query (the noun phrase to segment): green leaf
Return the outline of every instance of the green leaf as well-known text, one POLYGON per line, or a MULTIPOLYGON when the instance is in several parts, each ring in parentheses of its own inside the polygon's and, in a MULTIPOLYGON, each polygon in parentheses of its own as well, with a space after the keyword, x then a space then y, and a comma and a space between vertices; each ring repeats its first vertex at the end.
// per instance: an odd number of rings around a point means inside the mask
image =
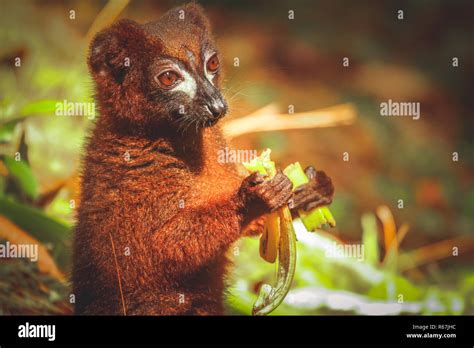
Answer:
POLYGON ((400 299, 404 301, 416 301, 420 300, 422 293, 421 289, 412 284, 409 280, 401 276, 396 275, 386 274, 385 279, 371 288, 367 294, 370 298, 390 300, 394 300, 396 301, 400 299))
POLYGON ((28 116, 34 114, 52 113, 54 114, 56 110, 56 107, 57 103, 62 103, 62 101, 56 100, 38 100, 40 101, 36 101, 26 104, 20 111, 20 115, 23 116, 28 116))
POLYGON ((363 235, 362 240, 364 248, 366 262, 373 266, 378 266, 380 259, 378 241, 378 237, 376 219, 374 215, 370 213, 362 215, 361 221, 363 230, 363 235))
POLYGON ((5 193, 6 180, 4 176, 0 175, 0 197, 3 197, 5 193))
POLYGON ((42 115, 55 114, 56 108, 57 103, 63 103, 63 101, 57 100, 41 100, 37 101, 31 102, 22 107, 19 112, 17 111, 14 112, 15 117, 6 117, 0 121, 0 142, 10 142, 12 134, 15 126, 25 118, 31 116, 38 115, 42 115))
POLYGON ((16 125, 20 120, 21 119, 15 119, 10 121, 9 121, 0 126, 0 143, 8 143, 12 141, 13 137, 14 130, 16 125))
POLYGON ((9 172, 10 177, 11 176, 21 189, 24 192, 30 197, 34 199, 38 196, 38 184, 36 179, 31 169, 28 164, 24 161, 16 161, 13 157, 9 156, 4 156, 3 161, 9 172))
POLYGON ((64 270, 69 267, 70 259, 70 246, 71 230, 69 226, 50 217, 45 214, 39 209, 18 203, 6 198, 0 197, 0 214, 5 216, 14 223, 47 246, 52 245, 52 254, 60 268, 64 270))

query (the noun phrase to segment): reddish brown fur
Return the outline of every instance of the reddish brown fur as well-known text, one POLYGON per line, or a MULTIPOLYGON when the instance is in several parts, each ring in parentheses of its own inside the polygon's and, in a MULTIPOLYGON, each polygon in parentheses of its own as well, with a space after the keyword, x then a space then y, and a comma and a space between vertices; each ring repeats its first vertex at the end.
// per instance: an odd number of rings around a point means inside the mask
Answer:
POLYGON ((80 276, 75 278, 76 292, 83 287, 94 290, 94 294, 76 293, 78 300, 93 299, 84 309, 78 301, 79 312, 95 314, 123 314, 113 256, 108 233, 112 232, 121 276, 127 314, 222 314, 223 275, 227 262, 224 255, 229 245, 239 237, 244 215, 238 213, 238 200, 236 196, 241 180, 230 168, 210 159, 217 158, 216 150, 221 142, 215 129, 205 130, 200 143, 192 144, 195 148, 179 156, 165 154, 179 151, 185 139, 162 139, 152 140, 129 137, 117 139, 116 134, 102 130, 100 121, 88 148, 83 187, 83 197, 76 234, 75 263, 80 276), (192 158, 195 171, 184 170, 192 158), (123 154, 128 151, 131 157, 130 162, 124 161, 123 154), (179 295, 184 294, 185 303, 179 304, 179 295), (130 256, 125 255, 126 247, 130 248, 130 256), (184 201, 185 207, 180 209, 180 200, 184 201), (79 287, 78 281, 87 282, 79 287))
POLYGON ((185 28, 168 24, 166 20, 152 26, 151 34, 134 22, 125 20, 99 33, 93 41, 89 65, 97 87, 96 97, 101 114, 88 144, 84 164, 81 202, 75 234, 73 282, 77 314, 149 315, 199 315, 222 314, 225 272, 228 264, 225 254, 230 245, 237 240, 246 226, 255 233, 259 233, 263 223, 251 222, 264 214, 285 204, 291 196, 291 183, 281 173, 268 182, 253 174, 242 182, 233 164, 218 163, 218 150, 227 147, 218 126, 178 132, 168 119, 169 111, 166 104, 153 105, 147 92, 151 82, 147 70, 157 55, 169 55, 187 60, 182 50, 183 44, 198 57, 203 43, 213 45, 207 34, 209 25, 199 6, 189 5, 185 7, 189 22, 185 28), (128 57, 133 65, 129 68, 123 65, 123 60, 128 57), (160 37, 153 35, 153 30, 157 30, 160 37))
MULTIPOLYGON (((147 101, 140 90, 146 83, 138 72, 121 81, 123 88, 117 87, 115 80, 101 71, 100 60, 111 57, 112 65, 119 65, 128 55, 131 61, 146 65, 151 63, 156 51, 185 59, 180 48, 169 43, 166 48, 152 37, 144 38, 138 27, 132 21, 123 21, 96 36, 95 43, 99 48, 102 41, 110 42, 108 51, 97 50, 95 59, 91 58, 90 65, 97 87, 97 99, 102 114, 93 132, 87 148, 82 188, 82 196, 75 236, 73 281, 76 298, 76 314, 148 314, 165 315, 188 314, 223 314, 224 271, 228 263, 225 254, 230 244, 237 240, 245 222, 243 201, 238 192, 242 182, 232 165, 218 163, 217 150, 226 146, 217 126, 204 129, 197 135, 192 132, 180 134, 160 118, 152 119, 148 118, 147 101), (117 267, 115 263, 111 240, 115 246, 117 267), (127 153, 131 156, 129 161, 124 160, 127 153), (120 292, 119 282, 122 288, 124 303, 120 292), (126 53, 120 47, 128 47, 126 53)), ((199 52, 199 27, 180 34, 191 50, 199 52)), ((207 28, 208 24, 197 5, 186 9, 203 19, 202 24, 207 28)), ((121 70, 109 74, 121 79, 121 70)), ((158 114, 167 112, 165 104, 161 110, 153 110, 158 114)), ((169 31, 179 29, 168 27, 169 31)))

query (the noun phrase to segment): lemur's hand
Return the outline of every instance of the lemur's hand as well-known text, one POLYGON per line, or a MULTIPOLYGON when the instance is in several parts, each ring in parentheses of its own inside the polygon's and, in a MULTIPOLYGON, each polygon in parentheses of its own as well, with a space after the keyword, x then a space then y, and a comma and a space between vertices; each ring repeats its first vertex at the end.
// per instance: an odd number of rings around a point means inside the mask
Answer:
POLYGON ((328 205, 332 202, 332 198, 334 193, 334 187, 330 178, 322 171, 316 171, 314 167, 310 166, 305 169, 305 173, 309 179, 308 183, 300 186, 295 189, 293 194, 291 208, 292 212, 302 209, 308 211, 321 206, 328 205))
POLYGON ((288 203, 292 196, 292 182, 279 170, 272 179, 266 181, 266 176, 255 172, 251 174, 243 181, 239 192, 247 209, 252 215, 256 216, 275 211, 288 203))

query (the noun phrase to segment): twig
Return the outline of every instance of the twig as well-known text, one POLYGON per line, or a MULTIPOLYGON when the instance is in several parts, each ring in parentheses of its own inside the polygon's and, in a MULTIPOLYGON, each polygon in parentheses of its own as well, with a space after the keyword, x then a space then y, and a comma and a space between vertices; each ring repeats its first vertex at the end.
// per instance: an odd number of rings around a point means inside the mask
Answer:
POLYGON ((350 125, 355 121, 357 114, 355 107, 351 104, 343 104, 331 107, 301 113, 289 114, 279 114, 278 109, 275 104, 270 104, 265 107, 247 116, 229 121, 223 127, 224 135, 228 138, 234 138, 244 134, 261 132, 296 129, 305 129, 323 127, 330 127, 344 125, 350 125))
POLYGON ((65 278, 57 266, 55 262, 44 245, 24 231, 22 229, 5 217, 0 215, 0 238, 4 238, 14 244, 23 244, 38 245, 38 254, 37 256, 38 268, 40 272, 48 274, 52 277, 61 282, 65 282, 65 278))
POLYGON ((110 0, 104 7, 97 16, 88 31, 86 35, 85 39, 87 43, 91 40, 95 33, 96 33, 103 28, 110 24, 116 19, 129 3, 129 0, 110 0))
POLYGON ((426 246, 417 249, 400 255, 399 260, 399 270, 404 271, 415 268, 419 266, 445 258, 449 257, 453 257, 453 247, 458 247, 459 253, 467 253, 472 250, 474 250, 474 239, 471 237, 462 236, 454 239, 446 240, 426 246))

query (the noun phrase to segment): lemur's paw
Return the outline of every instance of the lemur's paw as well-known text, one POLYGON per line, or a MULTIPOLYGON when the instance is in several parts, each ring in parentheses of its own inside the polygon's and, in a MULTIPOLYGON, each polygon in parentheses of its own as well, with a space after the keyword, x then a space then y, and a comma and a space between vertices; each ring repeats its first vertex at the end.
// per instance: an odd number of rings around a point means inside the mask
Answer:
POLYGON ((310 166, 305 169, 305 173, 309 180, 309 182, 296 188, 293 194, 292 200, 293 198, 292 210, 297 210, 302 209, 306 211, 310 211, 314 208, 331 204, 334 193, 334 187, 331 178, 323 171, 316 171, 314 167, 310 166))
POLYGON ((241 191, 244 195, 246 204, 253 206, 247 209, 256 209, 261 214, 272 212, 286 205, 292 196, 292 182, 279 170, 272 179, 267 180, 265 176, 256 172, 249 175, 243 182, 241 187, 241 191))

